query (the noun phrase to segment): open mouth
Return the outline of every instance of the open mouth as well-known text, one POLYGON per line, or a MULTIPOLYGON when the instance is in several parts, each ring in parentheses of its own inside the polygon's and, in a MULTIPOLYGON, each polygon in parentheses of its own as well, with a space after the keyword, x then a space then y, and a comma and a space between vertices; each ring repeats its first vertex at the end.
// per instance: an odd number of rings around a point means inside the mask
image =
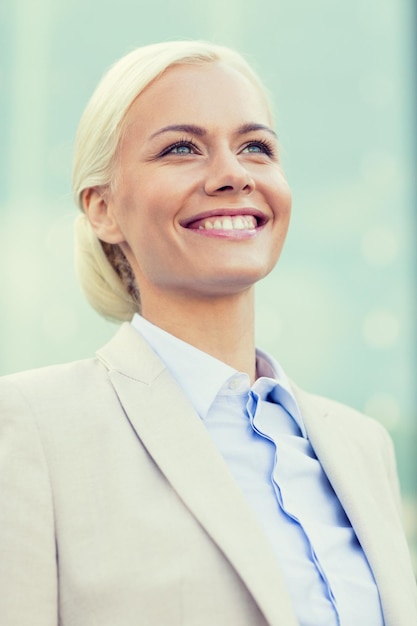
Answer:
POLYGON ((226 208, 203 213, 187 220, 182 226, 188 229, 199 232, 206 235, 233 236, 244 237, 256 234, 268 221, 267 217, 257 209, 230 210, 226 208))
POLYGON ((206 230, 230 231, 234 230, 243 231, 248 231, 255 230, 258 226, 258 219, 252 215, 236 215, 234 216, 215 216, 198 219, 188 224, 187 227, 191 229, 206 230))

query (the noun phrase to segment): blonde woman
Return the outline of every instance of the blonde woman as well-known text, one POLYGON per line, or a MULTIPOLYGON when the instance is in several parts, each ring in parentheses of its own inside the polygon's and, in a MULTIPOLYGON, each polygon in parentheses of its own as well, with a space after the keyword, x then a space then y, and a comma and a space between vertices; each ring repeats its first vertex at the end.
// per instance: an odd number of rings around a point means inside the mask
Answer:
POLYGON ((256 349, 254 341, 254 285, 275 267, 284 243, 290 218, 291 194, 283 172, 271 112, 263 86, 242 57, 229 49, 199 42, 169 42, 138 49, 119 61, 102 79, 81 120, 75 148, 74 192, 81 209, 76 228, 78 272, 88 299, 102 315, 125 322, 115 336, 93 359, 6 377, 0 382, 0 623, 9 626, 248 626, 269 624, 273 626, 411 626, 417 622, 416 588, 401 522, 399 494, 392 445, 385 431, 375 422, 335 402, 309 395, 295 387, 272 357, 256 349))

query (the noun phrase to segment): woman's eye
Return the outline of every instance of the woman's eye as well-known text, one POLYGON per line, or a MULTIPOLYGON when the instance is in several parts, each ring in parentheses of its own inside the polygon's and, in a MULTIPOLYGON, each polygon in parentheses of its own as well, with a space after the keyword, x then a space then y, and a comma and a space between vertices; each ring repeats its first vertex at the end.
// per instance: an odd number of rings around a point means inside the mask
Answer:
POLYGON ((186 142, 180 141, 182 142, 177 142, 166 149, 163 153, 163 155, 169 154, 182 155, 188 155, 193 154, 197 152, 197 148, 190 142, 186 142))
POLYGON ((182 144, 183 145, 174 146, 170 151, 170 152, 178 154, 188 154, 192 152, 192 150, 190 146, 182 144))
POLYGON ((243 150, 244 153, 267 154, 265 155, 269 156, 273 156, 273 148, 267 142, 261 141, 255 141, 247 144, 243 150))

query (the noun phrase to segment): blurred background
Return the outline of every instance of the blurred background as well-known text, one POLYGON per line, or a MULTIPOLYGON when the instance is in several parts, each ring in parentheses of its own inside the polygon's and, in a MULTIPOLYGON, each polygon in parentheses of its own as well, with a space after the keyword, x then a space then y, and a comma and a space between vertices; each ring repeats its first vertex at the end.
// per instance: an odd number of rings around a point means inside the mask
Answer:
POLYGON ((112 62, 138 45, 169 39, 201 38, 236 47, 254 65, 272 93, 285 170, 293 190, 293 217, 286 249, 277 269, 258 288, 258 344, 274 354, 291 378, 306 389, 338 399, 379 419, 389 430, 395 442, 402 489, 406 527, 417 572, 417 415, 415 382, 417 373, 416 310, 416 76, 416 12, 413 0, 209 0, 152 0, 108 0, 2 0, 0 7, 0 186, 1 374, 90 356, 115 332, 115 326, 103 320, 85 303, 73 272, 72 227, 75 212, 70 189, 72 145, 79 117, 101 75, 112 62))

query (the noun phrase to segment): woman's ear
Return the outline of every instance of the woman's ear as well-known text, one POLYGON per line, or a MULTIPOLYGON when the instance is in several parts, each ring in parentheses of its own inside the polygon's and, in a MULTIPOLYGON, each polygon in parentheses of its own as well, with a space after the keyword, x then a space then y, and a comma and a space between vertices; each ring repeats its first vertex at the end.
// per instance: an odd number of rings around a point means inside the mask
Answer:
POLYGON ((114 244, 119 244, 123 242, 124 238, 113 210, 104 191, 97 187, 93 187, 84 190, 82 193, 82 201, 84 210, 93 229, 99 239, 107 243, 114 244))

